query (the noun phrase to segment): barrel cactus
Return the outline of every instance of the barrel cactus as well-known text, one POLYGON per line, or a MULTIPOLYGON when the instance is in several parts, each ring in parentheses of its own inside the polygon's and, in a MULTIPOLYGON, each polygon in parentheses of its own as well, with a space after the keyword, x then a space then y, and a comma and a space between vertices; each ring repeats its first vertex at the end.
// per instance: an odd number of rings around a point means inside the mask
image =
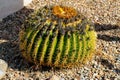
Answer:
POLYGON ((46 6, 38 10, 37 10, 28 17, 25 22, 23 26, 24 26, 24 29, 21 30, 19 34, 20 46, 20 50, 22 51, 22 55, 23 55, 25 59, 38 65, 56 67, 69 67, 74 65, 78 65, 84 63, 85 61, 90 59, 95 49, 96 41, 96 32, 94 31, 94 27, 88 19, 86 18, 73 8, 71 7, 63 6, 59 5, 61 6, 50 6, 48 7, 46 6))

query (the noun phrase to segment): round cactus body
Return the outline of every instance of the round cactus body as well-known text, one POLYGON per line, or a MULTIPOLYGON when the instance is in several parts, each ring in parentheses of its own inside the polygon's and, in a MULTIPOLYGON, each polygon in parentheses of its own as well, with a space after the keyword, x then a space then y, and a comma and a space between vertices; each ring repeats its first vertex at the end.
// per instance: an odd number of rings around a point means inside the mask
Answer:
POLYGON ((62 6, 56 6, 48 7, 46 6, 42 8, 38 10, 37 10, 32 14, 28 17, 24 24, 24 29, 20 31, 19 37, 20 41, 20 50, 22 51, 22 55, 29 61, 39 65, 55 67, 67 67, 83 63, 90 58, 93 53, 95 49, 96 41, 96 32, 94 31, 94 27, 84 16, 79 13, 74 9, 70 7, 62 6))

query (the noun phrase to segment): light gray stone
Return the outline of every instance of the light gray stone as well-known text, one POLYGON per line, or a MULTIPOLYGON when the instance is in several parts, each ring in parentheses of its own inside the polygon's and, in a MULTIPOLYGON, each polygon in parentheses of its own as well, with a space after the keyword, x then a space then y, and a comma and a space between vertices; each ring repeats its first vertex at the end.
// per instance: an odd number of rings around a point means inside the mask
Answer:
POLYGON ((19 10, 30 3, 32 0, 0 0, 0 19, 1 19, 9 15, 10 14, 15 12, 19 10))
POLYGON ((6 72, 8 65, 4 60, 0 59, 0 79, 4 77, 3 76, 7 73, 6 72))
POLYGON ((60 80, 60 78, 58 76, 54 75, 49 79, 52 80, 60 80))

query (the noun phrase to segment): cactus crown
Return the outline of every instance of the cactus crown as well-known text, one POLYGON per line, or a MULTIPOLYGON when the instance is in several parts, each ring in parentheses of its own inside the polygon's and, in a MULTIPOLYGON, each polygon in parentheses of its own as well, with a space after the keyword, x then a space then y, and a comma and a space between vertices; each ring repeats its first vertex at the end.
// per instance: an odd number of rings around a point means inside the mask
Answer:
POLYGON ((56 15, 61 18, 70 18, 76 16, 77 14, 76 10, 74 8, 65 6, 54 6, 53 9, 53 14, 56 15))
POLYGON ((46 6, 41 9, 37 10, 32 14, 31 14, 25 22, 24 25, 25 29, 20 31, 19 40, 20 38, 20 50, 24 51, 22 53, 25 58, 31 62, 35 63, 36 64, 47 66, 62 67, 69 67, 74 65, 83 63, 91 57, 95 48, 96 40, 96 32, 94 31, 94 27, 83 15, 79 14, 78 13, 76 10, 70 7, 63 6, 59 6, 49 7, 46 6))

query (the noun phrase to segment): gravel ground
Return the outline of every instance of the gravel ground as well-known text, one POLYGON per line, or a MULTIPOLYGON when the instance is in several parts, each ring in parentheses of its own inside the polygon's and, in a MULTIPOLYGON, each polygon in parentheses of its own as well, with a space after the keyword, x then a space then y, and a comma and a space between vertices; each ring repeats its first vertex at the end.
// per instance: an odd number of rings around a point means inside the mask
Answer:
POLYGON ((58 80, 56 79, 65 80, 120 80, 120 6, 120 0, 34 0, 31 4, 17 12, 3 19, 0 23, 0 58, 4 60, 8 63, 8 67, 6 75, 4 76, 2 80, 58 80), (44 6, 45 5, 54 5, 56 4, 60 4, 65 5, 72 6, 78 10, 88 18, 91 19, 95 26, 98 36, 96 53, 92 60, 93 61, 88 62, 87 64, 77 68, 67 69, 53 69, 45 67, 42 67, 38 68, 32 64, 29 63, 23 59, 20 53, 18 46, 18 34, 22 24, 27 16, 36 9, 37 9, 44 6))

